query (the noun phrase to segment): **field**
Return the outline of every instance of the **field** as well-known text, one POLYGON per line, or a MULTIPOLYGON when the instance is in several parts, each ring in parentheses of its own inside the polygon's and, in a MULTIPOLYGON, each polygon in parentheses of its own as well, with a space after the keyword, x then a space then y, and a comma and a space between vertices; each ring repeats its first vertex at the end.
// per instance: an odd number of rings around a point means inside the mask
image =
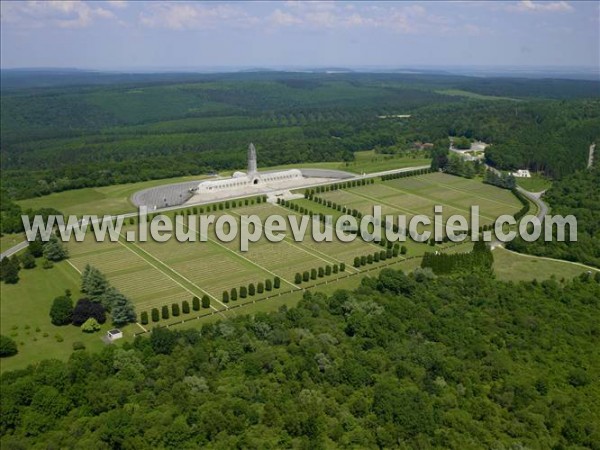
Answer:
POLYGON ((540 192, 549 189, 552 185, 551 180, 540 175, 534 173, 530 178, 517 178, 517 185, 526 190, 532 192, 540 192))
POLYGON ((364 213, 371 213, 373 204, 382 205, 382 214, 406 215, 408 221, 413 216, 417 214, 432 216, 435 205, 443 205, 442 215, 445 219, 454 214, 459 214, 469 218, 471 205, 478 205, 481 225, 490 223, 502 214, 512 214, 519 210, 521 206, 517 199, 509 191, 499 189, 490 185, 483 184, 479 181, 462 178, 440 173, 435 173, 427 175, 398 179, 352 189, 328 192, 320 196, 324 198, 364 213))
POLYGON ((514 98, 488 95, 479 94, 465 90, 455 89, 436 90, 437 93, 445 95, 452 96, 464 97, 476 100, 489 100, 493 101, 495 100, 499 100, 520 101, 514 98))
MULTIPOLYGON (((211 227, 204 236, 193 222, 187 229, 196 238, 206 236, 206 242, 180 243, 173 239, 163 243, 153 242, 96 242, 90 232, 82 243, 69 242, 70 259, 47 271, 40 268, 21 271, 22 279, 18 285, 2 285, 2 328, 9 331, 19 344, 20 354, 3 361, 3 370, 21 367, 46 355, 64 359, 71 351, 73 342, 80 341, 93 348, 102 346, 99 334, 85 335, 74 327, 56 327, 49 324, 48 312, 53 298, 70 289, 78 297, 79 273, 88 263, 101 270, 112 284, 133 300, 139 313, 186 300, 207 295, 211 298, 211 308, 160 321, 161 325, 179 323, 186 318, 185 327, 238 315, 276 309, 282 305, 291 306, 301 298, 303 290, 307 288, 328 292, 338 289, 356 287, 364 275, 373 274, 385 266, 410 271, 420 265, 420 256, 426 251, 468 251, 470 244, 432 246, 406 241, 407 254, 357 268, 353 267, 354 257, 378 253, 384 247, 357 239, 351 243, 331 242, 293 241, 289 226, 286 238, 278 243, 269 242, 263 236, 257 243, 251 243, 247 252, 240 251, 238 241, 220 242, 211 227), (281 278, 281 287, 223 304, 223 292, 251 284, 265 283, 277 277, 281 278), (346 266, 345 272, 318 277, 297 284, 295 277, 297 273, 338 265, 343 262, 346 266), (58 342, 56 335, 60 335, 62 342, 58 342), (188 320, 201 316, 201 320, 188 320)), ((375 203, 382 205, 384 214, 425 214, 431 216, 435 204, 443 205, 445 218, 452 214, 467 214, 470 204, 480 204, 482 225, 501 214, 512 214, 521 207, 510 192, 480 182, 438 173, 432 173, 328 192, 319 195, 367 214, 375 203)), ((527 257, 499 249, 494 252, 496 273, 500 279, 542 279, 552 276, 574 276, 586 269, 572 264, 527 257)), ((246 205, 213 214, 229 213, 241 220, 241 216, 256 214, 263 220, 272 214, 295 215, 290 209, 267 203, 246 205)), ((298 205, 318 213, 339 216, 339 212, 310 200, 295 200, 298 205)), ((142 327, 131 324, 126 330, 129 339, 142 327)), ((137 225, 126 225, 121 234, 137 229, 137 225)))
POLYGON ((590 267, 564 261, 555 260, 523 254, 516 253, 502 248, 498 248, 494 250, 494 270, 498 279, 509 281, 522 281, 535 279, 542 280, 552 277, 569 279, 588 271, 595 271, 599 270, 590 267))
MULTIPOLYGON (((23 200, 16 202, 24 209, 37 209, 47 207, 55 208, 65 214, 95 214, 99 215, 110 214, 118 214, 135 211, 135 208, 129 199, 134 193, 143 189, 166 184, 200 180, 208 177, 200 176, 188 176, 100 187, 71 190, 23 200)), ((292 164, 270 167, 260 167, 260 170, 287 169, 302 167, 309 168, 337 169, 355 173, 372 172, 415 166, 428 165, 431 161, 421 152, 413 152, 408 156, 403 154, 395 155, 385 155, 377 154, 373 151, 355 152, 355 161, 346 163, 342 162, 331 162, 292 164)), ((220 176, 230 176, 233 171, 222 171, 220 176)), ((6 245, 2 242, 3 250, 6 245)), ((239 170, 246 170, 240 166, 239 170)))
MULTIPOLYGON (((239 241, 221 242, 210 227, 206 242, 180 243, 173 239, 163 243, 151 242, 136 242, 96 243, 89 234, 84 243, 70 243, 71 263, 80 271, 89 263, 104 272, 111 283, 134 300, 140 312, 205 295, 209 296, 215 309, 224 310, 234 306, 222 303, 223 292, 280 277, 282 291, 294 291, 336 278, 335 274, 297 283, 294 276, 322 267, 346 264, 346 274, 358 273, 366 268, 353 268, 353 258, 381 251, 381 246, 356 239, 353 243, 329 242, 314 242, 310 237, 296 243, 290 234, 279 243, 268 242, 264 236, 257 243, 251 243, 248 252, 240 252, 239 241)), ((384 214, 432 214, 434 204, 443 204, 446 214, 468 214, 468 208, 474 197, 481 204, 482 224, 501 213, 513 213, 519 209, 519 204, 511 193, 479 182, 441 174, 424 175, 325 193, 324 196, 367 213, 373 204, 382 204, 384 214)), ((227 212, 237 217, 255 214, 264 220, 272 214, 293 215, 290 210, 277 205, 263 203, 233 208, 227 212)), ((303 199, 297 203, 312 210, 327 214, 340 214, 331 209, 303 199)), ((408 256, 419 256, 429 249, 426 245, 407 241, 408 256)), ((188 229, 196 239, 201 235, 193 222, 188 229)), ((266 291, 253 296, 252 300, 272 295, 266 291)), ((128 225, 122 232, 123 237, 128 231, 136 229, 136 225, 128 225)))
POLYGON ((0 252, 4 252, 25 239, 21 233, 9 233, 11 234, 6 234, 0 237, 0 252))
POLYGON ((77 215, 90 214, 102 215, 107 214, 120 214, 135 211, 135 208, 129 199, 134 193, 143 189, 166 184, 198 180, 206 177, 202 176, 186 176, 174 178, 108 186, 65 191, 19 201, 18 204, 25 210, 30 208, 35 210, 40 208, 49 207, 55 208, 65 214, 73 214, 77 215))
POLYGON ((66 289, 71 289, 74 298, 79 298, 79 276, 66 260, 57 264, 51 269, 42 269, 39 264, 37 268, 20 271, 20 282, 15 285, 1 284, 0 322, 2 333, 12 337, 18 345, 19 354, 9 358, 1 358, 1 371, 22 368, 28 364, 48 358, 67 359, 73 350, 72 343, 80 341, 89 349, 100 349, 103 345, 99 335, 111 327, 109 323, 104 324, 100 332, 92 335, 83 333, 78 327, 72 326, 57 327, 50 323, 49 312, 53 299, 59 295, 63 295, 66 289))

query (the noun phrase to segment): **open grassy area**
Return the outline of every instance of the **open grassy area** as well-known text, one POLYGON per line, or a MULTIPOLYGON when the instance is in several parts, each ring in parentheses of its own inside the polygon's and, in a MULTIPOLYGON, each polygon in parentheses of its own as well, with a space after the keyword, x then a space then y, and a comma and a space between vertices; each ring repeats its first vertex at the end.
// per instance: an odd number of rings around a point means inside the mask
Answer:
POLYGON ((440 94, 452 96, 456 96, 469 98, 477 100, 488 100, 492 101, 503 100, 519 101, 520 100, 508 97, 495 96, 489 95, 485 95, 463 90, 457 89, 444 89, 435 91, 440 94))
POLYGON ((74 300, 80 297, 79 287, 80 283, 79 274, 65 261, 58 263, 51 269, 42 269, 38 260, 38 267, 28 270, 21 270, 19 283, 14 285, 1 284, 0 319, 2 333, 14 339, 17 344, 19 352, 16 356, 0 359, 1 371, 23 368, 32 363, 49 358, 66 359, 73 351, 73 343, 78 341, 84 343, 87 349, 100 349, 104 344, 100 338, 110 327, 109 323, 104 324, 101 331, 91 334, 84 333, 76 326, 55 326, 50 323, 49 311, 54 298, 64 294, 65 289, 71 289, 74 300))
MULTIPOLYGON (((70 259, 47 272, 39 268, 21 272, 22 280, 15 286, 2 285, 2 328, 10 332, 19 344, 20 354, 2 363, 8 368, 16 368, 50 355, 63 359, 70 354, 73 342, 81 341, 91 348, 101 347, 100 334, 85 335, 76 327, 55 327, 50 324, 48 313, 53 298, 70 288, 78 296, 79 272, 89 263, 101 270, 112 284, 133 300, 138 313, 160 307, 207 295, 211 298, 211 308, 159 321, 159 326, 203 315, 211 315, 187 322, 185 327, 237 315, 277 309, 282 305, 292 306, 300 298, 304 289, 332 292, 337 289, 356 287, 363 275, 375 275, 383 266, 411 271, 420 265, 420 255, 429 250, 468 251, 470 244, 430 246, 409 241, 404 244, 408 249, 407 255, 357 268, 352 267, 354 258, 383 250, 381 246, 358 239, 351 243, 331 242, 315 242, 309 238, 301 242, 293 241, 288 225, 288 236, 279 243, 269 242, 263 237, 245 252, 239 250, 239 241, 222 242, 217 239, 213 228, 209 229, 206 242, 180 243, 173 239, 166 242, 96 242, 90 232, 82 243, 69 242, 70 259), (259 283, 276 277, 281 278, 281 288, 222 304, 223 291, 259 283), (295 274, 341 263, 346 263, 346 272, 295 283, 295 274), (57 342, 55 334, 60 334, 64 342, 57 342)), ((499 214, 516 212, 521 207, 510 192, 480 182, 438 173, 432 173, 323 193, 322 196, 368 213, 374 204, 383 205, 383 214, 424 214, 432 216, 434 204, 443 204, 446 217, 451 214, 467 214, 470 204, 479 204, 482 216, 482 224, 499 214)), ((546 278, 552 275, 572 276, 582 272, 582 268, 564 263, 540 262, 502 250, 494 252, 498 277, 504 279, 546 278)), ((295 215, 290 209, 275 205, 262 203, 236 207, 215 214, 230 213, 241 221, 241 216, 255 214, 264 220, 272 214, 295 215)), ((313 211, 336 216, 340 212, 301 198, 297 203, 313 211)), ((127 328, 127 340, 141 329, 134 324, 127 328)), ((192 223, 188 231, 197 237, 201 234, 192 223)), ((136 225, 127 225, 122 233, 136 229, 136 225)))
POLYGON ((366 173, 371 173, 414 166, 430 165, 431 159, 423 152, 416 151, 408 155, 402 154, 394 154, 390 155, 384 154, 379 154, 372 150, 367 151, 354 152, 355 160, 350 162, 326 162, 284 165, 273 167, 267 169, 283 169, 299 167, 310 168, 318 168, 342 170, 359 174, 366 173))
MULTIPOLYGON (((99 215, 110 214, 118 214, 136 211, 129 198, 136 192, 151 187, 189 181, 200 180, 208 177, 199 175, 147 181, 136 183, 73 190, 17 201, 23 209, 37 209, 45 207, 52 207, 66 214, 95 214, 99 215)), ((410 156, 377 154, 373 151, 355 152, 355 161, 347 163, 341 162, 324 162, 297 164, 269 167, 261 167, 262 170, 300 168, 318 168, 343 170, 356 173, 367 173, 414 166, 428 165, 431 161, 421 152, 416 152, 410 156)), ((230 176, 232 172, 221 172, 221 176, 230 176)))
POLYGON ((526 190, 532 192, 540 192, 549 189, 552 185, 552 181, 540 175, 534 173, 530 178, 516 178, 517 181, 517 185, 526 190))
POLYGON ((459 214, 469 218, 471 205, 479 205, 480 224, 492 223, 500 214, 512 214, 518 211, 521 205, 510 191, 499 189, 493 186, 484 184, 477 180, 471 180, 441 173, 433 173, 428 175, 403 178, 350 189, 327 192, 319 196, 350 208, 356 209, 364 214, 372 213, 372 205, 381 205, 383 215, 406 215, 408 221, 414 215, 421 214, 433 217, 434 205, 443 205, 443 216, 446 220, 450 215, 459 214))
POLYGON ((165 184, 177 183, 202 179, 204 176, 186 176, 159 180, 153 180, 136 183, 72 190, 52 194, 45 196, 18 201, 19 205, 24 209, 30 208, 35 209, 46 207, 52 207, 66 214, 95 214, 99 215, 110 214, 117 214, 136 211, 129 198, 136 192, 144 189, 165 184))
POLYGON ((19 233, 9 233, 11 234, 6 234, 0 237, 0 253, 5 251, 24 240, 23 234, 19 233))
MULTIPOLYGON (((358 273, 371 267, 352 268, 355 257, 366 256, 383 250, 382 246, 357 239, 350 243, 334 242, 316 242, 308 236, 301 242, 294 241, 288 225, 288 236, 279 243, 268 242, 264 236, 245 252, 239 250, 239 241, 223 242, 216 237, 213 226, 209 230, 206 242, 180 243, 173 239, 163 243, 153 242, 134 242, 96 243, 90 234, 83 243, 70 242, 71 263, 80 271, 89 263, 105 273, 110 282, 133 300, 140 312, 205 295, 211 297, 213 307, 222 311, 235 305, 220 303, 226 291, 280 277, 283 290, 298 290, 337 276, 333 275, 296 283, 295 274, 345 263, 347 273, 358 273)), ((457 213, 468 214, 469 196, 481 201, 482 213, 491 219, 493 214, 517 211, 519 205, 511 193, 476 181, 436 173, 329 192, 324 195, 368 213, 374 204, 383 204, 385 214, 425 214, 431 216, 434 204, 444 204, 448 215, 457 213)), ((241 220, 241 216, 255 214, 263 220, 276 213, 285 216, 294 215, 288 208, 264 203, 236 207, 226 211, 241 220)), ((409 240, 404 244, 408 249, 408 256, 419 256, 433 248, 409 240)), ((303 199, 297 202, 317 212, 338 215, 336 211, 303 199)), ((190 230, 197 240, 200 232, 192 222, 190 230)), ((122 235, 138 227, 129 224, 123 231, 122 235)), ((257 293, 253 299, 263 298, 273 293, 257 293)), ((305 232, 310 236, 312 225, 305 232)), ((440 250, 447 245, 435 246, 440 250)))
POLYGON ((494 270, 498 279, 509 281, 516 281, 537 279, 539 280, 548 279, 554 276, 558 279, 564 278, 566 279, 574 277, 590 270, 597 271, 597 269, 590 268, 580 265, 564 261, 553 260, 512 252, 498 246, 493 252, 494 260, 494 270))

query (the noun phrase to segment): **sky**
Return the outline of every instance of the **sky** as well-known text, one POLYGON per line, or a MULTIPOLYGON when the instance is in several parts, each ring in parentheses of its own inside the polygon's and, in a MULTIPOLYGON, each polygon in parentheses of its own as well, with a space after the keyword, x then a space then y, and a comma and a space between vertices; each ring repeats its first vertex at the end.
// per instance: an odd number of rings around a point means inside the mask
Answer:
POLYGON ((478 1, 400 2, 289 1, 247 2, 2 1, 1 6, 1 68, 43 67, 97 69, 162 69, 166 70, 225 67, 398 67, 455 66, 600 67, 600 2, 537 1, 526 0, 511 2, 478 1))

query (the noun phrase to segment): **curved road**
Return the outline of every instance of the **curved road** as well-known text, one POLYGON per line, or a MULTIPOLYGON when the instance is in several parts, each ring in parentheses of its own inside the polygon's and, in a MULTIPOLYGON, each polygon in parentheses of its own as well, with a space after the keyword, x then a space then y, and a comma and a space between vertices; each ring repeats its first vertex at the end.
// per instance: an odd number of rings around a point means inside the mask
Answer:
POLYGON ((543 191, 536 193, 531 192, 524 189, 520 187, 517 187, 517 190, 525 196, 531 201, 536 204, 538 211, 536 217, 541 221, 548 213, 548 207, 546 203, 540 199, 542 195, 543 195, 545 191, 543 191))

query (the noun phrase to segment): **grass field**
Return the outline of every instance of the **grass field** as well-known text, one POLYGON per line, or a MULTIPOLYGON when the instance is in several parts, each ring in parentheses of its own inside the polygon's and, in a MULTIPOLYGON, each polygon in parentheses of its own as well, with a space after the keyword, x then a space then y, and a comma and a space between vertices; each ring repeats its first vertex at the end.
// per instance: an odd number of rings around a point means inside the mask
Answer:
POLYGON ((5 251, 24 240, 23 234, 19 233, 12 233, 10 234, 6 234, 0 237, 0 253, 5 251))
POLYGON ((95 214, 99 215, 110 214, 117 214, 136 211, 129 198, 136 192, 148 188, 167 184, 197 180, 204 178, 203 176, 186 176, 181 177, 102 187, 71 190, 39 197, 18 201, 19 205, 24 209, 37 209, 45 207, 52 207, 66 214, 95 214))
POLYGON ((455 89, 445 89, 443 90, 437 90, 436 92, 444 95, 464 97, 479 100, 487 100, 494 101, 501 100, 520 101, 520 100, 508 97, 495 96, 489 95, 485 95, 463 90, 455 89))
POLYGON ((50 323, 49 313, 53 298, 64 294, 65 289, 71 289, 74 299, 80 298, 79 286, 80 282, 78 274, 66 260, 57 264, 51 269, 42 269, 38 261, 38 267, 28 270, 21 270, 19 283, 15 285, 1 284, 0 321, 2 333, 13 338, 19 349, 19 353, 13 357, 0 359, 1 371, 22 368, 34 362, 49 358, 67 359, 73 350, 72 343, 78 341, 84 343, 87 349, 99 349, 104 345, 99 336, 111 327, 108 322, 102 326, 102 330, 94 334, 85 334, 76 326, 55 326, 50 323))
POLYGON ((284 169, 298 167, 333 169, 351 172, 359 174, 366 173, 371 173, 414 166, 430 165, 431 160, 425 153, 416 151, 408 156, 404 154, 388 155, 375 153, 373 150, 368 151, 354 152, 355 160, 351 162, 328 162, 286 165, 278 166, 268 169, 284 169))
MULTIPOLYGON (((213 229, 209 229, 206 242, 180 243, 173 239, 166 242, 96 242, 90 232, 82 243, 69 242, 70 259, 47 271, 38 268, 21 272, 23 278, 18 285, 2 285, 2 328, 9 331, 19 344, 20 354, 3 361, 3 368, 18 368, 49 355, 64 359, 70 354, 73 342, 82 341, 90 348, 101 348, 100 334, 85 335, 76 327, 55 327, 50 324, 48 314, 52 300, 68 288, 78 295, 79 273, 88 263, 100 269, 112 284, 133 300, 138 313, 205 295, 211 297, 211 308, 159 322, 162 326, 201 315, 211 315, 187 322, 185 326, 197 326, 201 323, 295 304, 306 288, 329 292, 338 289, 356 287, 364 274, 374 275, 384 266, 410 271, 421 264, 419 256, 428 250, 468 251, 469 244, 430 246, 409 241, 404 244, 408 247, 407 260, 403 256, 358 268, 352 268, 354 257, 371 254, 381 250, 381 246, 358 239, 351 243, 332 242, 294 241, 288 226, 288 236, 279 243, 269 242, 263 237, 245 252, 240 251, 238 240, 228 243, 217 240, 213 229), (221 302, 223 291, 265 281, 281 277, 281 288, 225 304, 221 302), (295 284, 295 274, 342 262, 346 264, 346 272, 295 284), (58 343, 55 334, 60 334, 64 341, 58 343)), ((514 213, 521 206, 511 193, 479 182, 437 173, 433 173, 325 193, 320 195, 367 213, 374 204, 382 204, 384 214, 432 214, 434 204, 444 204, 445 217, 457 213, 466 214, 471 203, 480 204, 483 220, 502 213, 514 213)), ((531 259, 502 250, 494 252, 498 277, 504 279, 546 278, 554 274, 568 277, 583 272, 583 268, 565 263, 531 259)), ((272 214, 293 215, 292 210, 276 205, 263 203, 234 208, 214 214, 230 213, 240 220, 242 215, 256 214, 263 220, 272 214)), ((319 213, 339 215, 335 210, 301 198, 297 203, 319 213)), ((141 328, 131 324, 128 329, 128 339, 141 328)), ((193 236, 200 236, 194 224, 188 229, 193 236)), ((127 224, 122 234, 137 227, 127 224)))
POLYGON ((493 186, 484 184, 479 181, 462 178, 440 173, 433 173, 428 175, 402 178, 346 190, 341 190, 324 193, 319 196, 339 204, 358 210, 364 214, 372 212, 372 205, 376 204, 382 206, 382 214, 406 215, 408 220, 416 214, 422 214, 433 217, 434 205, 443 205, 442 215, 445 219, 454 214, 458 214, 469 217, 471 205, 479 205, 480 224, 492 223, 500 214, 512 214, 518 211, 521 205, 510 191, 499 189, 493 186))
POLYGON ((500 247, 493 251, 494 261, 494 270, 498 279, 509 281, 513 281, 530 280, 534 279, 541 280, 550 278, 553 276, 559 279, 569 279, 588 271, 598 271, 595 269, 581 265, 522 254, 509 251, 500 247))
MULTIPOLYGON (((66 214, 95 214, 99 215, 110 214, 118 214, 136 211, 129 198, 136 192, 148 188, 167 184, 199 180, 207 177, 198 175, 147 181, 136 183, 72 190, 19 201, 18 204, 24 209, 37 209, 45 207, 52 207, 66 214)), ((341 162, 328 162, 297 164, 262 168, 260 170, 285 169, 301 167, 308 168, 338 169, 356 173, 371 172, 414 166, 427 165, 431 161, 421 152, 415 152, 412 156, 390 155, 383 155, 377 154, 373 151, 355 152, 355 161, 347 163, 341 162)), ((230 176, 232 172, 221 172, 221 176, 230 176)))
POLYGON ((532 174, 531 178, 516 178, 517 182, 517 185, 526 190, 532 192, 540 192, 549 189, 552 185, 552 181, 540 175, 536 174, 532 174))

